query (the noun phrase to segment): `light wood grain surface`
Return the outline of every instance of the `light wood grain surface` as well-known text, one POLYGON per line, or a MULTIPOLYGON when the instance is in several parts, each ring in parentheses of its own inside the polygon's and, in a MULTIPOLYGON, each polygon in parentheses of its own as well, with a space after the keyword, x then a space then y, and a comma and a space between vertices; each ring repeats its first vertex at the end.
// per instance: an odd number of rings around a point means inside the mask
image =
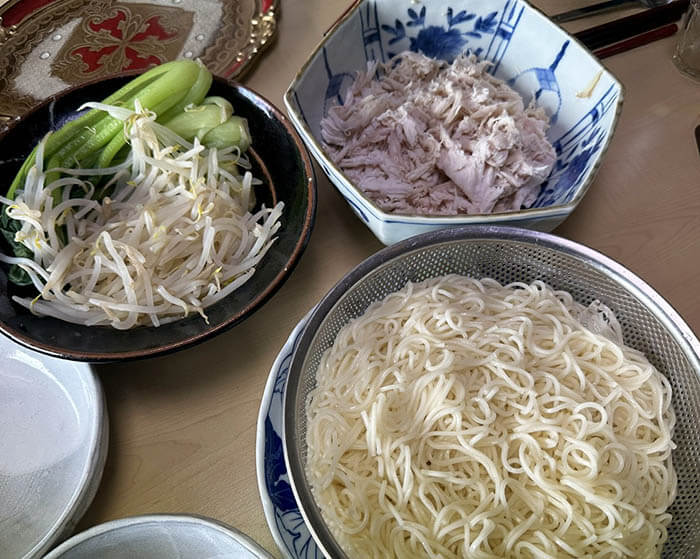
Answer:
MULTIPOLYGON (((214 517, 244 531, 274 555, 280 556, 265 521, 256 483, 255 456, 256 421, 263 390, 272 363, 297 321, 349 270, 382 246, 355 216, 322 173, 318 172, 318 209, 314 232, 298 267, 274 298, 244 323, 210 341, 174 355, 139 362, 98 366, 109 410, 111 439, 105 472, 95 500, 77 528, 81 530, 110 519, 155 512, 187 512, 214 517)), ((607 59, 603 62, 625 84, 625 101, 619 126, 595 182, 574 214, 554 232, 604 252, 646 280, 679 311, 696 333, 700 331, 700 161, 692 130, 700 121, 700 85, 680 75, 671 61, 675 36, 607 59)), ((282 0, 279 33, 275 42, 244 82, 282 108, 283 92, 324 32, 347 7, 348 0, 282 0)), ((550 15, 586 3, 573 0, 541 0, 534 3, 550 15)), ((578 30, 633 10, 568 24, 569 30, 578 30)))

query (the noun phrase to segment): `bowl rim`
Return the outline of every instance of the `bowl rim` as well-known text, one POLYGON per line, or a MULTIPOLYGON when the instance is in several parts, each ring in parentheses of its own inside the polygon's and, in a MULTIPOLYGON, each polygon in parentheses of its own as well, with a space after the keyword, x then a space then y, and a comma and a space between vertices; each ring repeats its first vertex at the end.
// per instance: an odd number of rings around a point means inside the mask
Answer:
MULTIPOLYGON (((17 343, 27 348, 53 357, 91 363, 102 363, 149 358, 171 353, 188 348, 210 339, 240 323, 260 308, 278 291, 294 270, 309 242, 315 220, 317 201, 316 175, 311 157, 303 141, 295 128, 282 110, 277 107, 264 95, 234 80, 214 74, 213 82, 223 86, 232 88, 259 108, 269 117, 274 117, 282 126, 297 148, 306 191, 306 210, 299 235, 290 254, 270 283, 241 309, 214 327, 207 327, 193 335, 188 335, 155 347, 118 352, 100 352, 67 349, 53 344, 40 342, 32 337, 0 320, 0 333, 17 343)), ((124 79, 140 75, 144 70, 117 73, 106 77, 97 78, 65 89, 58 93, 47 98, 20 117, 9 123, 0 133, 0 140, 4 139, 7 134, 22 124, 25 118, 47 108, 53 103, 78 90, 114 79, 124 79)), ((172 323, 180 322, 184 317, 172 323)))
POLYGON ((201 515, 180 513, 154 513, 149 514, 130 516, 108 521, 92 527, 71 537, 56 547, 47 554, 43 559, 58 559, 74 549, 95 537, 111 532, 149 524, 160 525, 164 523, 173 524, 191 524, 218 532, 237 542, 260 559, 272 559, 271 555, 250 537, 237 529, 230 526, 221 521, 201 515))
POLYGON ((297 395, 300 388, 303 365, 306 359, 306 352, 316 337, 319 327, 330 312, 358 282, 395 259, 431 246, 457 244, 466 241, 488 240, 511 241, 553 249, 578 258, 598 271, 604 272, 648 309, 659 321, 679 346, 700 380, 700 341, 684 319, 655 289, 626 267, 600 252, 580 243, 553 234, 528 229, 499 225, 466 225, 423 233, 381 249, 357 265, 335 284, 312 310, 292 355, 283 398, 283 431, 282 435, 284 458, 290 484, 301 514, 315 542, 325 555, 341 559, 348 559, 321 517, 317 508, 300 458, 303 443, 298 444, 295 414, 297 395))
POLYGON ((605 139, 597 158, 588 176, 572 199, 568 203, 535 208, 526 208, 510 212, 502 212, 440 216, 425 214, 393 214, 380 209, 331 159, 313 134, 299 110, 296 89, 311 63, 341 25, 351 18, 368 0, 353 0, 353 2, 325 33, 303 64, 286 90, 283 97, 284 103, 290 118, 300 133, 305 144, 322 165, 327 167, 340 179, 341 185, 328 178, 346 199, 348 195, 375 219, 387 224, 452 226, 460 224, 535 220, 569 215, 581 201, 594 181, 609 147, 618 124, 625 97, 625 87, 613 72, 603 65, 598 57, 578 39, 527 0, 518 0, 528 9, 551 25, 557 28, 594 60, 598 63, 602 72, 608 74, 618 89, 618 98, 609 133, 605 139))

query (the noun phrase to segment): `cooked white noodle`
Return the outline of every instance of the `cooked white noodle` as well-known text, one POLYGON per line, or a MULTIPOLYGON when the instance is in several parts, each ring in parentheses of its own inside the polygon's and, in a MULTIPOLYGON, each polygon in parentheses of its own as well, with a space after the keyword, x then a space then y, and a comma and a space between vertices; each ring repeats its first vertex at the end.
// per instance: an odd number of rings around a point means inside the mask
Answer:
POLYGON ((668 509, 676 493, 676 478, 671 463, 673 415, 670 384, 639 352, 591 331, 595 317, 602 317, 608 337, 620 332, 614 316, 598 307, 588 311, 565 292, 553 291, 541 282, 503 286, 492 280, 476 280, 454 275, 412 284, 372 305, 366 313, 341 329, 332 347, 324 353, 307 409, 307 470, 314 495, 332 532, 350 557, 581 558, 658 558, 667 535, 668 509))

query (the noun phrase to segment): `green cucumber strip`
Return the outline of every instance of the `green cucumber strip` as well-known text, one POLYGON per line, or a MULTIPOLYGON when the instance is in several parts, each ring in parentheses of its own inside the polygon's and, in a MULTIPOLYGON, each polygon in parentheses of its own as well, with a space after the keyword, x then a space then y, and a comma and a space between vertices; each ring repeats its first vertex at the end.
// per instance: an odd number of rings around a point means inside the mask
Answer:
MULTIPOLYGON (((45 158, 48 159, 57 152, 63 150, 57 160, 66 161, 77 149, 76 145, 84 143, 87 136, 91 134, 91 129, 98 129, 102 124, 105 118, 111 118, 102 111, 93 108, 85 114, 66 124, 58 130, 49 135, 45 147, 45 158), (70 147, 65 146, 70 143, 70 147)), ((199 75, 201 65, 193 61, 185 60, 176 60, 157 66, 131 80, 121 88, 106 98, 103 102, 107 104, 123 104, 131 102, 137 96, 139 92, 148 90, 152 94, 151 86, 163 76, 174 70, 178 70, 177 75, 179 80, 188 74, 193 76, 194 70, 199 75), (188 71, 183 73, 184 68, 188 71)), ((24 162, 9 188, 7 194, 8 198, 13 199, 17 188, 25 181, 27 172, 35 162, 36 149, 34 149, 24 162)), ((164 87, 172 83, 172 80, 160 84, 164 87)))
POLYGON ((198 105, 202 103, 211 86, 213 79, 212 75, 204 65, 200 65, 199 73, 195 82, 185 97, 179 102, 169 109, 158 114, 158 121, 162 123, 166 123, 172 118, 181 113, 189 105, 198 105))
POLYGON ((223 122, 221 118, 221 109, 213 105, 201 105, 195 109, 183 112, 163 124, 168 128, 188 141, 193 141, 195 137, 200 139, 210 130, 219 125, 223 122))
MULTIPOLYGON (((78 131, 92 128, 105 117, 104 112, 93 109, 83 115, 67 123, 59 129, 49 134, 45 147, 45 158, 48 158, 64 147, 65 143, 75 139, 75 135, 78 131)), ((167 64, 156 67, 137 77, 104 100, 111 104, 121 103, 126 96, 132 95, 159 77, 163 72, 168 70, 167 64)), ((10 186, 7 193, 8 198, 13 199, 17 189, 24 181, 29 170, 35 161, 36 151, 36 146, 23 163, 10 186)))
POLYGON ((207 147, 215 147, 220 149, 234 145, 238 146, 242 153, 250 147, 251 139, 246 118, 234 115, 225 122, 211 129, 208 133, 204 135, 201 141, 207 147))

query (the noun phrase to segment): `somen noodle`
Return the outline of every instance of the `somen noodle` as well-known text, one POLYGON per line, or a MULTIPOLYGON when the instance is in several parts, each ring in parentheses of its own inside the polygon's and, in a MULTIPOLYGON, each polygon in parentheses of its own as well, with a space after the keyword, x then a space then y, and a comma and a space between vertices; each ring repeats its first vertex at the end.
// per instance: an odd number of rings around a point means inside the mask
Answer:
POLYGON ((670 384, 641 353, 624 345, 615 316, 600 304, 585 308, 564 291, 554 291, 541 282, 503 286, 491 279, 477 280, 453 275, 411 284, 389 296, 343 327, 321 361, 307 407, 307 475, 324 520, 349 557, 533 558, 658 558, 667 535, 668 509, 675 496, 676 478, 671 463, 673 414, 670 384))

